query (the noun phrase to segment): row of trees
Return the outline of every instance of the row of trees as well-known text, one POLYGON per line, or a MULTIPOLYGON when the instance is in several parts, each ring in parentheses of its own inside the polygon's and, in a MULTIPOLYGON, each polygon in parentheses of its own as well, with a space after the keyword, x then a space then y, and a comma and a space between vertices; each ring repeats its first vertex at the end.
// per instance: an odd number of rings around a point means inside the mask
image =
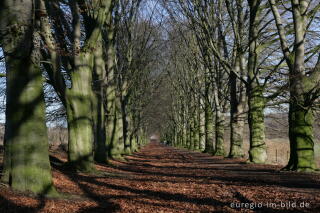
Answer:
POLYGON ((136 150, 146 142, 147 134, 159 128, 163 136, 175 145, 202 151, 224 157, 224 131, 229 117, 230 137, 231 143, 229 157, 243 157, 243 134, 245 123, 249 124, 250 141, 249 162, 264 163, 267 158, 265 138, 264 116, 266 107, 283 107, 288 111, 290 147, 290 159, 286 169, 301 171, 315 170, 313 126, 313 113, 318 109, 320 61, 319 48, 319 11, 320 5, 318 0, 287 0, 283 1, 265 0, 182 0, 160 1, 126 0, 103 0, 97 1, 77 0, 3 0, 0 4, 0 45, 3 50, 5 60, 6 102, 5 153, 2 181, 19 190, 48 194, 56 194, 52 181, 49 159, 46 120, 46 108, 52 118, 65 118, 68 128, 68 158, 70 167, 83 172, 95 172, 94 161, 105 162, 111 158, 119 158, 136 150))
POLYGON ((66 118, 68 130, 68 163, 71 168, 83 172, 95 172, 94 161, 105 163, 108 159, 117 158, 135 151, 147 141, 146 130, 146 120, 142 109, 149 103, 144 93, 152 92, 155 82, 152 67, 157 63, 160 49, 158 27, 153 23, 152 6, 140 0, 105 0, 95 1, 57 0, 53 1, 41 0, 5 0, 0 2, 0 45, 3 50, 6 68, 6 101, 5 148, 4 167, 1 181, 18 190, 47 194, 56 194, 52 181, 49 158, 46 119, 46 103, 49 111, 66 118))
POLYGON ((170 122, 164 130, 163 135, 176 146, 181 146, 196 150, 200 149, 218 156, 225 156, 224 149, 224 131, 228 114, 230 131, 230 148, 229 157, 235 158, 244 156, 242 148, 245 122, 248 122, 250 139, 249 161, 253 163, 266 163, 267 156, 265 138, 264 116, 266 108, 284 107, 288 114, 290 147, 290 159, 285 169, 301 171, 311 171, 315 169, 313 128, 314 122, 313 114, 318 110, 320 64, 319 45, 319 14, 320 2, 315 0, 293 0, 289 1, 259 0, 175 0, 162 2, 170 21, 169 38, 170 44, 168 74, 169 88, 172 102, 169 114, 170 122), (213 136, 215 140, 215 148, 213 144, 213 136))

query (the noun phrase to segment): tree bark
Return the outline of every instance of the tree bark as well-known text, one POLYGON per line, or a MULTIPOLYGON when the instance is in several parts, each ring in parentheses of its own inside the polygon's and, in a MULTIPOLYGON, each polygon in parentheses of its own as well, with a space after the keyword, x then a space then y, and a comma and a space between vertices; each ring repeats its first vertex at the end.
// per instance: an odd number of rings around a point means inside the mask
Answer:
POLYGON ((259 86, 255 86, 249 89, 249 93, 248 100, 249 98, 248 107, 249 105, 248 117, 250 137, 250 143, 249 158, 250 162, 257 163, 264 163, 267 159, 266 147, 265 140, 265 132, 264 117, 265 99, 262 94, 262 90, 259 86))
POLYGON ((255 163, 265 163, 267 157, 265 139, 264 113, 265 103, 265 99, 263 96, 263 88, 259 84, 258 55, 257 46, 258 48, 259 29, 261 9, 260 7, 261 3, 261 0, 247 0, 250 8, 250 16, 249 39, 249 47, 248 70, 248 83, 247 87, 248 101, 249 112, 248 113, 248 118, 250 133, 250 140, 249 161, 255 163))
POLYGON ((215 150, 214 155, 217 156, 223 156, 225 155, 224 144, 224 137, 225 119, 223 113, 222 113, 218 110, 216 111, 215 124, 215 142, 216 142, 215 146, 215 150))
POLYGON ((312 171, 316 169, 314 154, 314 146, 313 125, 314 121, 312 109, 312 104, 314 103, 307 101, 310 94, 315 87, 311 79, 305 76, 305 49, 306 19, 306 11, 311 1, 302 1, 292 0, 292 9, 294 24, 295 35, 294 52, 295 50, 293 67, 291 68, 289 77, 290 85, 289 122, 289 129, 290 149, 291 149, 289 162, 285 169, 300 171, 312 171))
POLYGON ((38 194, 57 195, 52 180, 48 149, 47 128, 45 122, 45 108, 43 90, 43 83, 42 74, 40 68, 40 23, 38 19, 33 24, 34 16, 33 0, 23 1, 3 1, 3 7, 0 11, 0 29, 6 32, 3 42, 3 48, 6 61, 7 79, 7 85, 5 142, 4 173, 2 180, 10 185, 13 189, 21 191, 30 191, 38 194))
POLYGON ((95 161, 102 163, 106 162, 107 158, 106 153, 106 132, 105 119, 106 117, 104 107, 105 97, 104 80, 106 77, 106 73, 103 50, 103 43, 101 39, 97 42, 98 44, 96 50, 94 54, 94 64, 93 83, 94 89, 93 106, 94 118, 93 116, 94 128, 95 132, 94 133, 95 137, 94 138, 94 142, 95 148, 94 157, 95 161))
POLYGON ((314 143, 313 126, 314 120, 313 113, 311 109, 307 109, 303 107, 298 103, 294 102, 290 103, 289 116, 289 128, 290 150, 290 158, 288 164, 285 168, 286 170, 307 171, 315 171, 316 167, 314 155, 314 143))
POLYGON ((214 152, 213 142, 214 138, 213 134, 214 128, 213 130, 214 125, 213 118, 213 114, 210 105, 209 101, 206 100, 205 105, 205 148, 204 152, 206 153, 213 154, 214 152))
POLYGON ((78 170, 84 172, 91 172, 95 170, 93 156, 94 129, 93 124, 92 101, 93 93, 91 84, 92 80, 93 58, 91 53, 83 52, 76 56, 75 63, 76 66, 72 73, 72 88, 68 89, 66 93, 67 110, 68 132, 68 158, 70 163, 78 170))
POLYGON ((312 73, 308 76, 306 75, 305 68, 305 39, 307 31, 306 24, 308 14, 307 11, 311 1, 304 1, 292 0, 291 2, 294 27, 294 36, 295 38, 293 51, 290 51, 285 30, 282 23, 281 16, 274 0, 269 0, 270 5, 275 19, 281 44, 282 51, 287 63, 289 70, 290 99, 289 106, 289 116, 288 114, 289 126, 290 152, 290 158, 288 164, 284 169, 286 170, 305 171, 312 171, 316 169, 314 154, 314 146, 313 125, 314 121, 312 109, 313 103, 311 96, 317 96, 320 94, 314 94, 314 90, 318 87, 319 81, 319 69, 320 57, 312 73))
POLYGON ((223 156, 225 155, 224 144, 224 138, 225 122, 225 118, 223 114, 223 110, 220 102, 220 98, 217 90, 214 90, 215 109, 215 150, 214 155, 217 156, 223 156))
MULTIPOLYGON (((240 82, 236 75, 232 72, 230 75, 230 113, 230 147, 229 158, 242 158, 244 155, 242 147, 243 143, 243 134, 245 122, 245 111, 246 101, 244 89, 244 85, 240 82)), ((234 70, 241 75, 241 57, 236 55, 236 60, 234 70)))

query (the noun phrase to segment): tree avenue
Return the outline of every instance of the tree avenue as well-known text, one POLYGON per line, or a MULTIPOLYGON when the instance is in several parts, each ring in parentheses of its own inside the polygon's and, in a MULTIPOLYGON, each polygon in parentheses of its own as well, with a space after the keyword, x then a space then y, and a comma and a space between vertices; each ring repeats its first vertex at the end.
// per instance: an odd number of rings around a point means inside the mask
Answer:
POLYGON ((293 0, 289 1, 261 0, 174 0, 170 1, 124 0, 77 1, 73 0, 3 0, 0 4, 0 46, 2 50, 5 69, 1 79, 5 84, 5 117, 4 160, 1 181, 14 189, 53 196, 58 194, 53 184, 50 165, 47 126, 52 126, 47 116, 64 121, 68 134, 68 168, 78 172, 97 173, 95 163, 107 163, 112 159, 124 160, 124 156, 134 153, 147 143, 150 135, 159 134, 162 140, 173 146, 210 154, 216 156, 234 158, 246 158, 247 163, 265 164, 268 160, 265 119, 266 114, 284 113, 288 118, 288 136, 290 143, 290 157, 284 169, 296 171, 316 171, 315 148, 316 140, 314 136, 315 117, 319 111, 320 51, 319 27, 320 5, 319 0, 293 0), (248 152, 243 147, 247 141, 249 145, 248 152), (248 132, 248 142, 244 135, 248 132))

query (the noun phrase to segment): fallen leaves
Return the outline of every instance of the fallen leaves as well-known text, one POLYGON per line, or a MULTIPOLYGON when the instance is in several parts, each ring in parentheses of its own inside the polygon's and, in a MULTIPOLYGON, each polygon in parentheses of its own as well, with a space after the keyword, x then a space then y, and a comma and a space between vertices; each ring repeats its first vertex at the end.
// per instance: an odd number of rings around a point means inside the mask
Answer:
POLYGON ((53 166, 54 183, 59 192, 63 194, 62 199, 50 199, 30 196, 12 191, 8 188, 0 186, 0 212, 110 212, 212 212, 216 211, 225 212, 253 212, 257 210, 270 212, 278 210, 308 212, 318 211, 320 207, 320 176, 316 174, 308 174, 280 172, 278 166, 244 164, 242 160, 224 159, 197 152, 190 152, 152 143, 144 147, 140 152, 127 157, 127 161, 112 161, 110 165, 104 165, 100 164, 95 167, 102 173, 98 175, 79 174, 69 171, 63 167, 63 162, 66 162, 66 154, 57 152, 51 153, 62 162, 53 166), (308 208, 285 208, 280 207, 280 202, 285 203, 294 202, 298 203, 307 202, 312 206, 308 208), (261 208, 255 207, 257 209, 231 207, 231 203, 249 203, 254 204, 261 203, 265 205, 261 208), (279 205, 266 205, 272 203, 279 205))

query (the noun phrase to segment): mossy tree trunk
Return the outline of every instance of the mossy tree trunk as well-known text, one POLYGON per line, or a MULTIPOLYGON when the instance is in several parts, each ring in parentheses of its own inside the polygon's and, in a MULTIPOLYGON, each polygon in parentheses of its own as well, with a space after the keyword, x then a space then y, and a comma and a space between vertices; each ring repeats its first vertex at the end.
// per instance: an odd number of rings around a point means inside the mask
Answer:
POLYGON ((6 83, 7 88, 6 93, 6 116, 5 141, 4 174, 1 180, 10 185, 13 189, 21 191, 30 191, 38 194, 55 195, 57 194, 53 185, 49 157, 48 148, 47 129, 45 121, 45 108, 43 90, 43 83, 42 74, 40 68, 40 20, 34 21, 34 15, 33 1, 27 0, 22 2, 12 1, 5 1, 2 3, 3 7, 0 11, 0 29, 5 32, 2 42, 6 63, 7 78, 6 83))
POLYGON ((225 123, 225 119, 220 101, 220 97, 217 90, 214 90, 215 111, 215 150, 214 155, 217 156, 223 156, 225 155, 224 144, 224 137, 225 123))
POLYGON ((313 126, 314 120, 313 113, 311 109, 307 109, 303 107, 299 104, 295 102, 290 104, 289 115, 289 128, 290 150, 290 158, 288 164, 285 168, 286 170, 307 171, 312 171, 316 169, 315 159, 314 154, 314 143, 313 126))
POLYGON ((193 146, 193 136, 192 123, 193 125, 192 121, 189 121, 188 124, 188 128, 187 132, 188 131, 187 135, 188 141, 187 146, 189 147, 186 147, 190 150, 192 150, 193 146))
POLYGON ((284 169, 286 170, 303 171, 312 171, 316 169, 314 154, 314 144, 313 127, 314 119, 312 109, 315 101, 319 96, 320 66, 320 55, 314 68, 306 76, 305 61, 305 41, 309 19, 308 9, 310 5, 311 1, 305 1, 291 0, 291 10, 293 18, 294 30, 294 47, 291 52, 289 46, 286 36, 285 28, 283 27, 281 15, 278 11, 275 0, 269 0, 270 5, 275 19, 281 44, 281 47, 289 69, 290 100, 289 105, 289 128, 290 150, 290 158, 288 164, 284 169))
POLYGON ((193 117, 193 130, 194 134, 193 137, 194 143, 193 150, 199 150, 200 146, 200 99, 199 95, 194 94, 194 108, 195 106, 193 117))
POLYGON ((71 8, 73 19, 73 26, 74 30, 73 39, 73 51, 74 55, 73 59, 74 65, 72 72, 70 74, 72 83, 71 88, 67 90, 66 95, 69 136, 69 152, 68 154, 69 162, 74 165, 78 170, 88 172, 94 171, 93 150, 94 134, 96 133, 94 130, 94 113, 92 113, 94 106, 94 94, 92 85, 92 81, 94 65, 94 54, 95 50, 100 48, 101 43, 102 29, 114 2, 105 0, 104 1, 94 2, 93 4, 94 12, 84 16, 84 24, 87 36, 82 46, 81 43, 81 23, 81 17, 80 2, 73 1, 71 4, 71 8))
MULTIPOLYGON (((124 148, 123 139, 122 134, 123 136, 122 117, 116 103, 114 99, 114 103, 110 103, 112 104, 112 108, 109 108, 109 113, 107 119, 107 139, 106 143, 108 152, 108 158, 115 159, 121 159, 122 157, 123 152, 124 148)), ((108 99, 108 106, 110 106, 109 103, 112 102, 112 99, 108 99)))
MULTIPOLYGON (((74 1, 70 2, 70 9, 72 13, 72 21, 73 35, 67 33, 63 27, 65 23, 62 20, 59 24, 60 19, 50 22, 47 17, 43 18, 42 25, 43 36, 47 47, 47 51, 50 56, 52 67, 48 69, 46 63, 44 63, 51 82, 58 95, 66 108, 68 125, 69 161, 77 169, 83 171, 94 171, 93 158, 93 154, 95 153, 96 160, 103 162, 105 159, 104 142, 104 135, 103 131, 104 127, 104 110, 102 107, 104 100, 102 100, 102 85, 98 85, 99 94, 93 92, 92 82, 93 76, 102 75, 98 78, 103 78, 104 66, 102 51, 103 46, 102 39, 102 30, 108 17, 111 17, 114 1, 104 0, 92 2, 92 8, 85 8, 88 6, 82 2, 74 1), (68 52, 67 42, 59 41, 63 46, 59 47, 55 44, 54 39, 66 39, 62 36, 66 32, 67 36, 73 43, 73 50, 69 52, 70 58, 60 56, 56 51, 61 49, 68 52), (66 69, 71 85, 66 81, 65 76, 64 69, 66 69), (94 142, 96 148, 94 153, 93 146, 94 142), (83 30, 85 30, 85 39, 83 36, 83 30), (63 64, 63 70, 59 63, 63 64), (52 33, 51 25, 54 29, 52 33)), ((42 2, 42 12, 46 11, 44 5, 49 7, 49 14, 51 18, 58 14, 64 14, 62 10, 56 8, 48 1, 42 2)))
POLYGON ((205 89, 204 111, 204 119, 205 139, 205 148, 204 152, 207 153, 213 154, 214 153, 213 140, 214 140, 213 136, 214 128, 213 130, 214 125, 213 118, 213 113, 209 98, 209 91, 210 85, 209 87, 209 82, 207 82, 207 76, 205 82, 206 82, 205 89))
POLYGON ((193 124, 193 145, 192 149, 195 150, 199 150, 199 142, 200 144, 199 137, 199 122, 197 113, 195 113, 193 124))
MULTIPOLYGON (((242 93, 239 98, 237 94, 236 93, 236 82, 232 82, 231 85, 231 93, 230 104, 231 108, 230 113, 230 150, 229 157, 232 158, 240 158, 244 156, 243 149, 242 150, 243 138, 243 134, 245 119, 245 115, 244 111, 245 101, 242 93)), ((230 79, 234 81, 237 81, 236 77, 231 73, 230 79)))
POLYGON ((247 82, 248 106, 249 107, 248 118, 250 134, 250 140, 249 161, 255 163, 265 163, 267 157, 265 139, 264 112, 265 104, 265 99, 263 96, 263 87, 259 83, 259 76, 258 61, 259 57, 258 52, 259 26, 261 22, 261 0, 248 0, 250 11, 249 43, 249 50, 247 82))
POLYGON ((215 125, 215 150, 214 155, 217 156, 223 156, 225 155, 224 144, 224 137, 225 119, 223 113, 222 113, 218 110, 216 110, 215 125))
POLYGON ((267 159, 266 147, 265 140, 265 130, 264 117, 265 99, 262 94, 262 90, 258 85, 253 88, 249 88, 248 103, 249 109, 248 114, 248 118, 250 137, 250 143, 249 158, 250 162, 257 163, 264 163, 267 159))
MULTIPOLYGON (((289 135, 291 152, 289 161, 287 168, 291 170, 304 171, 312 171, 316 169, 314 153, 314 142, 313 127, 314 119, 312 109, 314 97, 318 97, 319 94, 313 94, 313 91, 318 87, 320 78, 319 76, 320 69, 315 68, 312 74, 308 77, 304 75, 305 71, 305 45, 304 47, 306 33, 307 17, 306 13, 308 6, 311 2, 309 1, 302 1, 292 0, 292 10, 294 22, 295 38, 295 50, 293 67, 290 71, 290 95, 289 118, 289 135)), ((319 55, 318 65, 319 67, 320 57, 319 55)))
POLYGON ((214 127, 213 120, 213 114, 210 105, 207 103, 206 102, 205 109, 205 148, 204 152, 213 154, 214 150, 213 145, 213 133, 214 129, 212 128, 214 127))
POLYGON ((185 118, 185 113, 183 116, 182 132, 182 147, 185 148, 187 147, 187 130, 185 118))
POLYGON ((94 171, 93 149, 94 135, 93 121, 92 104, 92 98, 94 94, 92 90, 92 73, 93 59, 92 54, 84 52, 77 56, 76 67, 72 74, 72 88, 68 89, 66 93, 67 103, 68 139, 68 158, 70 163, 78 170, 84 172, 89 172, 94 171))
POLYGON ((243 145, 243 134, 245 122, 245 109, 246 103, 245 95, 244 86, 237 77, 235 73, 242 74, 241 69, 241 61, 240 63, 241 58, 236 56, 236 60, 234 68, 235 74, 234 72, 230 73, 229 80, 230 78, 230 147, 229 158, 240 158, 244 156, 242 145, 243 145))
POLYGON ((128 101, 126 97, 126 94, 120 94, 121 110, 123 130, 122 136, 123 134, 124 152, 123 154, 127 155, 131 154, 132 151, 131 150, 130 141, 128 137, 129 131, 128 133, 129 127, 128 116, 127 107, 127 103, 128 101))
POLYGON ((239 107, 237 112, 232 115, 231 118, 232 119, 230 133, 231 140, 229 157, 232 158, 240 158, 244 157, 243 148, 243 134, 244 132, 245 118, 243 110, 242 113, 239 105, 238 107, 239 107))
POLYGON ((93 104, 93 108, 94 116, 93 114, 94 130, 95 130, 94 135, 95 135, 94 140, 95 149, 94 154, 94 160, 101 163, 106 162, 107 158, 106 153, 106 134, 105 117, 106 119, 105 111, 105 107, 104 105, 106 96, 104 86, 103 84, 106 77, 106 72, 104 59, 103 48, 102 40, 101 39, 97 42, 98 44, 96 50, 94 54, 93 82, 94 90, 93 104))
POLYGON ((200 109, 200 114, 199 118, 200 116, 199 125, 199 150, 203 151, 205 148, 205 113, 202 107, 200 109))
POLYGON ((107 21, 109 28, 105 38, 107 50, 107 65, 106 63, 107 71, 107 77, 104 84, 108 86, 105 89, 106 99, 105 110, 107 115, 105 120, 106 130, 106 142, 107 152, 108 158, 116 159, 120 159, 123 152, 124 147, 122 141, 121 143, 123 133, 122 124, 122 117, 120 113, 120 100, 117 94, 118 89, 117 86, 116 65, 115 63, 116 59, 115 38, 115 28, 113 19, 111 14, 107 17, 107 21))

